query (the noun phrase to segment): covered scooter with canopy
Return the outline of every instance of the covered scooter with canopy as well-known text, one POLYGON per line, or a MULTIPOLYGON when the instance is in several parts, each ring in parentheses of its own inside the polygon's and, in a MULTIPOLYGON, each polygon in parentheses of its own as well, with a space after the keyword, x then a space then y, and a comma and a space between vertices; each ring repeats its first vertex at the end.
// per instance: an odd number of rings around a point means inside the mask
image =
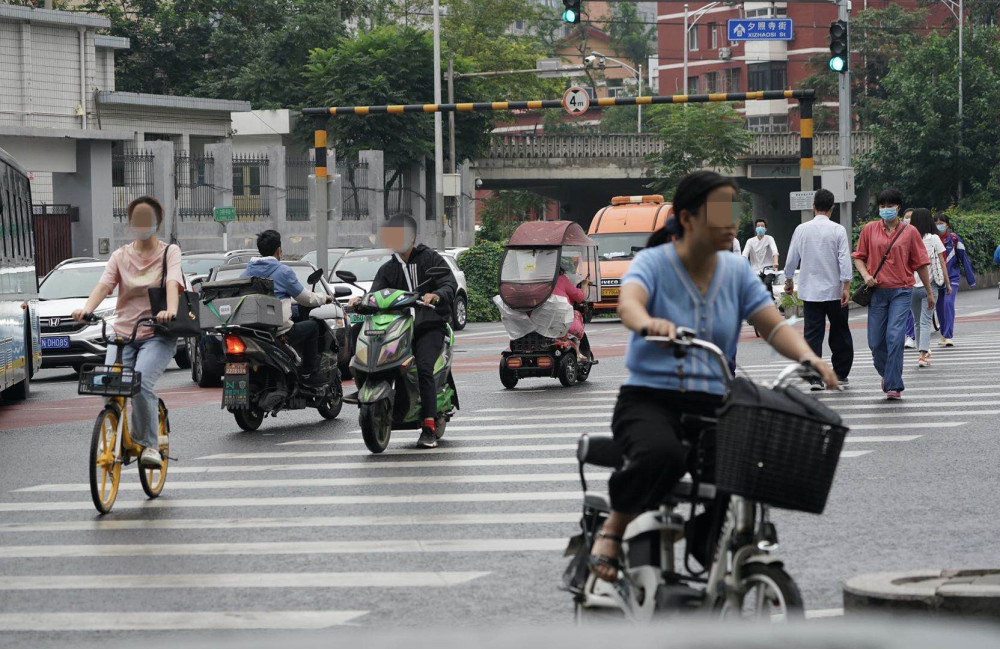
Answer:
POLYGON ((535 221, 520 225, 510 239, 500 266, 499 293, 494 299, 511 342, 509 350, 503 352, 500 367, 500 380, 506 388, 514 388, 521 377, 558 377, 563 384, 569 386, 588 378, 592 365, 596 364, 584 331, 584 315, 599 298, 600 277, 596 242, 589 237, 577 223, 568 221, 535 221))

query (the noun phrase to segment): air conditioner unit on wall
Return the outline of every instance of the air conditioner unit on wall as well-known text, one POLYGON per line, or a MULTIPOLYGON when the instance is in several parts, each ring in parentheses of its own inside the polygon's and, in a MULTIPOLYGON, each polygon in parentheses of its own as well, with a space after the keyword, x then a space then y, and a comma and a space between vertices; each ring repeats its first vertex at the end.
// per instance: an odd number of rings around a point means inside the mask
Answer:
POLYGON ((732 57, 732 49, 729 47, 722 47, 724 48, 719 48, 718 53, 718 58, 721 60, 730 60, 732 57))

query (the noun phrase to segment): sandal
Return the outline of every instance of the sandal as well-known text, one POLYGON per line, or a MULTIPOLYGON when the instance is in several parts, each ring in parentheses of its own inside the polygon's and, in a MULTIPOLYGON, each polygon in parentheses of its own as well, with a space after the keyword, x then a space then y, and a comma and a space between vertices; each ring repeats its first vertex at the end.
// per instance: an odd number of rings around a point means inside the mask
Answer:
POLYGON ((620 558, 620 552, 623 539, 621 536, 599 532, 597 538, 607 540, 619 544, 619 556, 613 556, 602 554, 589 554, 588 563, 593 573, 593 568, 606 567, 615 571, 615 579, 611 580, 604 580, 613 583, 619 580, 618 574, 623 570, 620 558))

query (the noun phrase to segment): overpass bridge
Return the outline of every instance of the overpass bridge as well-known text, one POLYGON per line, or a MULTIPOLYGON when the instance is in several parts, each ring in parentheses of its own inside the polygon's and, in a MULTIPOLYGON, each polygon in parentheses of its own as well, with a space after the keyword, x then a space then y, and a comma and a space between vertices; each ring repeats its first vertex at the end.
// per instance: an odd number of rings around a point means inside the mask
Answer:
MULTIPOLYGON (((586 226, 597 209, 608 204, 612 196, 650 193, 648 185, 656 179, 656 155, 663 152, 666 145, 659 133, 644 134, 494 135, 487 155, 473 163, 473 170, 483 189, 529 189, 561 202, 566 216, 586 226)), ((789 211, 788 193, 799 189, 799 165, 800 137, 798 133, 754 133, 752 142, 733 169, 720 171, 736 178, 741 187, 754 195, 754 214, 768 219, 771 231, 780 239, 790 238, 791 231, 800 220, 799 214, 789 211)), ((821 132, 814 135, 814 157, 817 180, 823 167, 839 165, 839 140, 836 132, 821 132)), ((853 139, 853 156, 860 157, 873 151, 873 135, 867 132, 855 132, 853 139)))

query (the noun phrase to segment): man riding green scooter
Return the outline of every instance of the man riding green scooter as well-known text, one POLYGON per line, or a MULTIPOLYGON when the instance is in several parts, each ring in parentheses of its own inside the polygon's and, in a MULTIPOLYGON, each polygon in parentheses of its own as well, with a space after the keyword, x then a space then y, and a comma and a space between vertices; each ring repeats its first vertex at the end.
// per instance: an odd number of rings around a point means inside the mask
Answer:
MULTIPOLYGON (((437 403, 434 373, 436 363, 444 348, 446 337, 450 335, 447 326, 457 289, 457 283, 447 264, 440 254, 425 245, 416 243, 417 223, 411 216, 398 215, 391 218, 380 229, 381 244, 394 252, 393 257, 378 270, 370 289, 371 294, 386 289, 423 292, 422 302, 430 308, 416 308, 412 348, 417 368, 422 423, 418 446, 425 448, 435 448, 438 442, 436 427, 437 403), (438 269, 433 273, 427 273, 431 269, 438 269)), ((354 307, 361 301, 361 297, 354 297, 349 304, 354 307)), ((349 402, 358 400, 356 394, 344 399, 349 402)))

